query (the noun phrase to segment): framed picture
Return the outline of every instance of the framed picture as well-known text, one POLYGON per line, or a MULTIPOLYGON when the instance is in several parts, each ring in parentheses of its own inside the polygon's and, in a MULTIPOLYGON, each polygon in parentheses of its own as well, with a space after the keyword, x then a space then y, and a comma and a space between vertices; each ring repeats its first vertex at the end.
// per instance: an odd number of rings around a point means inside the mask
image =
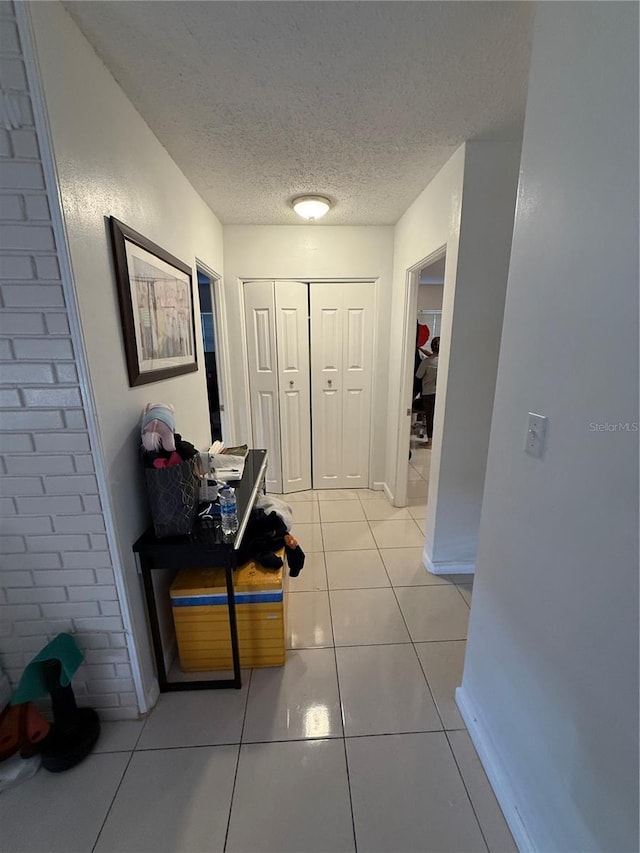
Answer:
POLYGON ((191 268, 112 216, 110 222, 126 358, 130 387, 154 382, 197 370, 194 311, 191 268))

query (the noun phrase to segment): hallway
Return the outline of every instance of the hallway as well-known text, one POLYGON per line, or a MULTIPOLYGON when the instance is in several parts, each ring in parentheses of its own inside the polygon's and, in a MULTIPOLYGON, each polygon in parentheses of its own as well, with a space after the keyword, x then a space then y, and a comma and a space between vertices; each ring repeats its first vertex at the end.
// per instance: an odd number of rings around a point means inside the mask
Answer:
POLYGON ((505 853, 516 849, 455 705, 454 690, 460 684, 472 587, 465 575, 448 578, 429 575, 421 565, 426 484, 420 473, 428 472, 428 450, 417 448, 412 458, 411 506, 394 509, 380 493, 366 490, 308 492, 290 496, 296 520, 294 529, 308 557, 300 578, 289 580, 288 613, 289 649, 286 667, 244 672, 243 690, 163 694, 147 721, 105 723, 97 753, 73 770, 55 776, 44 772, 0 797, 3 848, 13 852, 190 853, 197 851, 383 851, 457 851, 505 853))

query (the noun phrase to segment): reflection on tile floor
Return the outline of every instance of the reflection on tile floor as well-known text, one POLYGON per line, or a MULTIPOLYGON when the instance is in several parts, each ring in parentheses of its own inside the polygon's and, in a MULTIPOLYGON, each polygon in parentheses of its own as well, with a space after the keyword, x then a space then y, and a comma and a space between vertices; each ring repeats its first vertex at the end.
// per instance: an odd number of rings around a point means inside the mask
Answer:
MULTIPOLYGON (((202 851, 323 851, 486 851, 510 853, 516 849, 454 701, 454 692, 461 678, 472 585, 470 576, 435 577, 422 567, 422 523, 426 514, 427 481, 413 476, 409 510, 394 510, 379 491, 359 490, 289 495, 294 511, 294 531, 308 557, 300 577, 289 579, 286 667, 246 670, 242 690, 200 691, 164 694, 145 722, 106 723, 97 753, 69 772, 54 775, 41 771, 32 779, 0 795, 2 850, 77 853, 198 853, 202 851)), ((429 450, 416 447, 412 459, 416 473, 428 477, 429 450)))

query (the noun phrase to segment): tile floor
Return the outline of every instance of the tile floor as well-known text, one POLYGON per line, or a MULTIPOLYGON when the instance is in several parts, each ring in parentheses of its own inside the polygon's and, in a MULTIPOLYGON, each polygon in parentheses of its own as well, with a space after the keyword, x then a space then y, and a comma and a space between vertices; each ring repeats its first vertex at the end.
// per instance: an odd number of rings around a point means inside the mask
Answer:
POLYGON ((516 849, 457 709, 453 695, 461 677, 472 585, 463 577, 431 577, 421 565, 429 451, 415 447, 411 465, 410 507, 398 511, 378 491, 310 492, 293 496, 295 532, 307 554, 305 569, 289 588, 289 653, 285 668, 247 670, 241 690, 163 694, 147 721, 106 723, 95 754, 73 770, 56 776, 41 770, 33 779, 0 795, 0 850, 7 853, 117 853, 199 853, 203 851, 335 852, 340 851, 456 851, 506 853, 516 849))

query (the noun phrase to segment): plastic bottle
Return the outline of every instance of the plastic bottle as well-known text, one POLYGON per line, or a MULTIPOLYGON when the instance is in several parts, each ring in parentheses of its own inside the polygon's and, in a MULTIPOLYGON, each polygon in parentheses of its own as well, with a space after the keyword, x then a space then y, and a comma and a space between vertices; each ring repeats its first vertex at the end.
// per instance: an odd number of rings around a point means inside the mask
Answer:
POLYGON ((237 506, 235 494, 235 490, 227 484, 221 490, 219 494, 219 499, 221 514, 221 526, 223 534, 228 536, 235 533, 238 529, 239 525, 237 513, 237 506))

